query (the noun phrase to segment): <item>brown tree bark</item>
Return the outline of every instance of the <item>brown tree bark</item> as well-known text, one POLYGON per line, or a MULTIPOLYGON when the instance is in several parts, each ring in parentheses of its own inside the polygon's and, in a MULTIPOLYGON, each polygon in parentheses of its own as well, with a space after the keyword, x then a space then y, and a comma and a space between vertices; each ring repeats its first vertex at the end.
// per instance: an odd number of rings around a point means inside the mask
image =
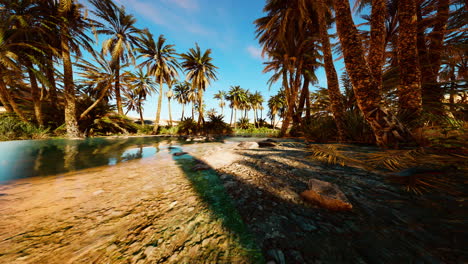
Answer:
POLYGON ((65 23, 67 22, 62 22, 61 29, 61 47, 62 51, 63 71, 64 94, 65 100, 65 123, 67 131, 67 136, 73 138, 79 137, 79 131, 77 119, 76 114, 76 104, 75 89, 73 79, 73 73, 72 64, 70 56, 70 49, 68 45, 68 29, 65 23))
POLYGON ((359 108, 372 129, 378 146, 385 147, 392 145, 397 145, 400 141, 405 141, 409 139, 409 135, 404 127, 394 118, 396 117, 380 106, 381 97, 379 90, 379 85, 372 76, 370 69, 366 63, 365 56, 361 40, 353 21, 348 0, 334 0, 333 2, 336 15, 337 30, 342 47, 346 68, 351 80, 359 108))
POLYGON ((447 24, 449 16, 449 0, 438 0, 437 14, 435 18, 435 23, 432 32, 428 35, 429 44, 427 47, 425 42, 420 44, 420 48, 423 43, 427 53, 421 55, 426 56, 424 64, 421 64, 422 78, 422 93, 423 107, 434 114, 443 114, 443 107, 441 103, 443 96, 443 91, 438 83, 438 76, 441 64, 441 56, 443 52, 443 43, 446 32, 447 24))
POLYGON ((371 26, 371 30, 370 45, 368 59, 368 63, 373 77, 379 85, 379 90, 383 89, 382 88, 382 68, 384 63, 385 57, 386 33, 385 19, 387 12, 386 0, 372 0, 371 20, 370 22, 371 26))
POLYGON ((30 81, 31 91, 31 97, 33 102, 33 106, 36 120, 39 126, 41 127, 45 124, 43 124, 42 112, 41 103, 40 92, 35 74, 33 70, 33 66, 31 62, 28 60, 25 61, 25 65, 27 68, 28 76, 30 81))
POLYGON ((414 0, 399 0, 398 5, 399 22, 398 43, 398 55, 400 75, 399 85, 398 89, 399 109, 400 112, 409 112, 413 118, 416 118, 420 113, 422 109, 421 86, 421 73, 418 60, 417 39, 417 22, 416 5, 414 0))
POLYGON ((160 75, 159 80, 159 95, 157 109, 156 115, 155 122, 153 129, 153 134, 157 134, 158 129, 159 127, 160 117, 162 104, 163 90, 163 79, 160 75))
POLYGON ((123 108, 120 90, 120 58, 117 58, 116 69, 116 77, 114 91, 115 91, 117 108, 118 112, 119 115, 123 115, 123 108))
POLYGON ((341 93, 339 89, 339 83, 337 74, 336 70, 334 66, 330 42, 329 39, 326 20, 325 15, 326 8, 324 0, 319 0, 319 9, 317 13, 319 26, 319 32, 322 48, 325 72, 326 72, 327 84, 328 92, 331 103, 331 107, 333 114, 334 119, 337 127, 338 137, 338 141, 341 142, 345 140, 345 133, 344 112, 343 99, 341 93))

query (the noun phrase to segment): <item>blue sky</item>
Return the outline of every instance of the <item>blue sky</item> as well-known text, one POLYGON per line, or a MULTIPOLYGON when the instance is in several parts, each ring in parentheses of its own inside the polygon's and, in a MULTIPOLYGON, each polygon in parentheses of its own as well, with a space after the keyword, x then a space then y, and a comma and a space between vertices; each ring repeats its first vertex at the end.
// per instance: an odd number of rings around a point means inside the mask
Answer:
MULTIPOLYGON (((264 60, 261 56, 261 48, 255 38, 255 27, 252 21, 263 16, 263 8, 266 1, 256 0, 217 0, 115 0, 117 4, 124 5, 128 13, 133 14, 137 19, 137 26, 141 28, 148 28, 156 38, 161 34, 165 35, 168 44, 175 44, 177 51, 182 53, 193 47, 198 43, 202 50, 212 49, 213 64, 219 67, 217 76, 218 80, 213 82, 207 89, 204 97, 207 109, 214 108, 219 112, 218 101, 213 99, 213 95, 219 90, 228 90, 231 85, 238 85, 251 91, 260 91, 266 100, 278 91, 280 85, 274 85, 269 89, 267 84, 270 74, 262 74, 264 60)), ((157 94, 148 99, 144 106, 144 118, 155 120, 157 94)), ((172 100, 173 119, 179 119, 182 107, 172 100)), ((326 86, 326 79, 322 69, 316 73, 319 79, 319 86, 326 86)), ((161 119, 168 119, 167 101, 164 97, 161 119)), ((225 121, 229 120, 230 112, 225 108, 225 121)), ((130 112, 129 116, 138 117, 137 112, 130 112)), ((337 71, 343 67, 342 63, 337 63, 337 71)), ((181 72, 180 80, 185 79, 185 75, 181 72)), ((101 35, 100 40, 105 37, 101 35)))

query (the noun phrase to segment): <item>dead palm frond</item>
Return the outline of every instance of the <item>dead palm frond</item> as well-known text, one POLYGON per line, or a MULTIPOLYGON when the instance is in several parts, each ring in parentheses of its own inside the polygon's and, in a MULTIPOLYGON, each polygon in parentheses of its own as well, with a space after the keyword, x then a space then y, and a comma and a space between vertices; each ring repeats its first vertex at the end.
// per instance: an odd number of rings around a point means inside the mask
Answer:
POLYGON ((313 145, 309 147, 312 154, 311 157, 317 160, 325 163, 328 165, 354 166, 358 165, 361 166, 363 165, 363 162, 358 159, 350 157, 346 155, 346 151, 341 150, 339 149, 345 147, 345 145, 340 145, 337 144, 333 145, 313 145))

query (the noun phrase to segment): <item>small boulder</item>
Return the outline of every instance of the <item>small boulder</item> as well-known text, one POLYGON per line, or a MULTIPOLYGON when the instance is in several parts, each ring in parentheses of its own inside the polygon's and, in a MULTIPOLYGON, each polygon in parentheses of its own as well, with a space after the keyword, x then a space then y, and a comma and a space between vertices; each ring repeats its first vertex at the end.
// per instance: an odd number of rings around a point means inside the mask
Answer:
POLYGON ((206 164, 202 163, 200 163, 193 166, 193 168, 194 171, 206 170, 210 169, 210 166, 206 164))
POLYGON ((245 141, 247 142, 240 142, 242 143, 238 144, 237 149, 254 149, 259 147, 259 144, 256 142, 251 142, 245 141))
POLYGON ((172 156, 180 156, 188 154, 187 152, 177 152, 172 154, 174 155, 172 156))
POLYGON ((352 204, 348 200, 342 191, 335 185, 331 183, 314 179, 309 181, 309 189, 301 193, 300 195, 304 200, 308 202, 331 210, 340 211, 352 210, 352 204))
POLYGON ((278 144, 276 142, 267 140, 262 141, 258 142, 259 147, 274 147, 278 144))

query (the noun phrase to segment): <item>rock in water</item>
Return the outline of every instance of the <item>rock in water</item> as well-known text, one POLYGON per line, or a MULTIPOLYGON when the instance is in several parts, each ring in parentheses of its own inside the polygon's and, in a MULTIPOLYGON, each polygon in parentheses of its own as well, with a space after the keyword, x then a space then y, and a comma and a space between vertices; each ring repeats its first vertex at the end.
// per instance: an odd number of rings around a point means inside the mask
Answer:
POLYGON ((300 195, 304 200, 310 203, 332 210, 340 211, 343 210, 352 210, 352 204, 348 200, 342 191, 335 185, 331 183, 314 179, 309 181, 309 190, 304 191, 300 195))
POLYGON ((177 152, 172 155, 174 156, 181 156, 189 153, 185 152, 177 152))
POLYGON ((258 142, 259 147, 275 147, 277 145, 276 142, 268 140, 266 140, 258 142))
POLYGON ((210 168, 210 166, 206 164, 202 163, 201 163, 194 165, 193 168, 194 171, 207 170, 211 169, 210 168))
POLYGON ((240 142, 242 143, 238 144, 237 149, 254 149, 259 147, 259 144, 256 142, 249 142, 245 141, 247 142, 240 142))

